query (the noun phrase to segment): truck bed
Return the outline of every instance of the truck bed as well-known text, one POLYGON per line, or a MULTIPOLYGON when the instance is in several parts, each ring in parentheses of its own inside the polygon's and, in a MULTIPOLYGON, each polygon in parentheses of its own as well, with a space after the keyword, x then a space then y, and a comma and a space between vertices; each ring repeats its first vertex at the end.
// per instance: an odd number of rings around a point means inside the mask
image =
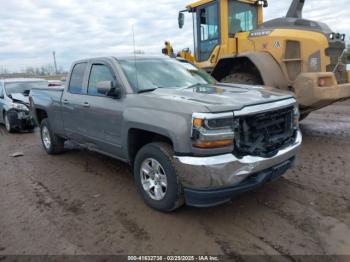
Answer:
POLYGON ((49 88, 35 88, 31 90, 30 95, 31 105, 33 108, 33 112, 37 112, 39 110, 44 110, 47 114, 50 120, 50 123, 54 129, 59 133, 63 132, 63 120, 61 112, 61 101, 64 89, 63 87, 51 87, 49 88))

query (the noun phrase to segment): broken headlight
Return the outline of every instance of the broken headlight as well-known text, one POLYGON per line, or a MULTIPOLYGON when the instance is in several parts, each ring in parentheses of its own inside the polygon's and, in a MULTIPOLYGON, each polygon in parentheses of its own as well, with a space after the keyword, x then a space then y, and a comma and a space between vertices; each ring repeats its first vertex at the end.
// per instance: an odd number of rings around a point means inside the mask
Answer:
POLYGON ((300 114, 299 107, 300 106, 296 105, 294 106, 293 115, 293 125, 294 129, 299 129, 300 114))
POLYGON ((192 117, 192 132, 193 146, 197 148, 207 149, 214 148, 219 148, 224 147, 233 146, 234 138, 234 122, 233 113, 209 114, 211 113, 194 113, 192 117))
POLYGON ((17 103, 10 103, 10 108, 13 109, 21 111, 29 111, 29 108, 25 105, 17 103))

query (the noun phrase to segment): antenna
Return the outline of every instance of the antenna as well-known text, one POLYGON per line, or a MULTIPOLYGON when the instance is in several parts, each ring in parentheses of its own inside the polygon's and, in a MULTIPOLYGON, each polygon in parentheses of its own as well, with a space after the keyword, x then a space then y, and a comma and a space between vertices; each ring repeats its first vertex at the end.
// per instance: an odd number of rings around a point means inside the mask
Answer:
POLYGON ((135 38, 134 25, 132 25, 133 42, 133 47, 134 59, 135 73, 136 79, 137 91, 139 88, 138 73, 136 59, 136 51, 135 38))

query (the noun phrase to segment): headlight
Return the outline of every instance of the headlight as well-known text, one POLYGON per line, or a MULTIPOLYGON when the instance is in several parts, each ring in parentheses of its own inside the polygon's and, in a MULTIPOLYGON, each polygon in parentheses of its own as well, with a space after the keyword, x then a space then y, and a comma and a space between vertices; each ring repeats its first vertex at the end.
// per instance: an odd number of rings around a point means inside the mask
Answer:
POLYGON ((234 128, 233 124, 234 122, 233 113, 211 114, 207 114, 195 113, 192 117, 192 133, 193 145, 194 147, 206 149, 211 148, 219 148, 223 147, 232 146, 234 141, 234 128))
POLYGON ((299 123, 300 115, 299 106, 297 105, 295 105, 293 113, 293 123, 294 129, 299 129, 299 123))
POLYGON ((15 103, 11 103, 10 105, 11 109, 14 109, 24 111, 29 111, 29 109, 26 105, 15 103))

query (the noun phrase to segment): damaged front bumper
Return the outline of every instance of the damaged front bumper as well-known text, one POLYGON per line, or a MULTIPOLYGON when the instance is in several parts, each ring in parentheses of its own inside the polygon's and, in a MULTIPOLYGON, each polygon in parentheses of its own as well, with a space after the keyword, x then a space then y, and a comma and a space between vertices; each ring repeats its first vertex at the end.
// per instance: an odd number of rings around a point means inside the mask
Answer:
POLYGON ((210 157, 175 157, 176 167, 182 183, 184 187, 186 203, 191 206, 205 207, 217 205, 228 201, 236 194, 251 190, 266 182, 274 179, 284 174, 292 165, 302 142, 302 136, 300 131, 298 131, 297 138, 293 144, 279 151, 274 157, 266 158, 251 156, 246 156, 240 159, 236 157, 232 154, 228 154, 210 157))
POLYGON ((29 111, 15 110, 11 110, 7 112, 7 115, 12 128, 18 130, 29 130, 34 128, 35 126, 34 120, 33 119, 29 111))

